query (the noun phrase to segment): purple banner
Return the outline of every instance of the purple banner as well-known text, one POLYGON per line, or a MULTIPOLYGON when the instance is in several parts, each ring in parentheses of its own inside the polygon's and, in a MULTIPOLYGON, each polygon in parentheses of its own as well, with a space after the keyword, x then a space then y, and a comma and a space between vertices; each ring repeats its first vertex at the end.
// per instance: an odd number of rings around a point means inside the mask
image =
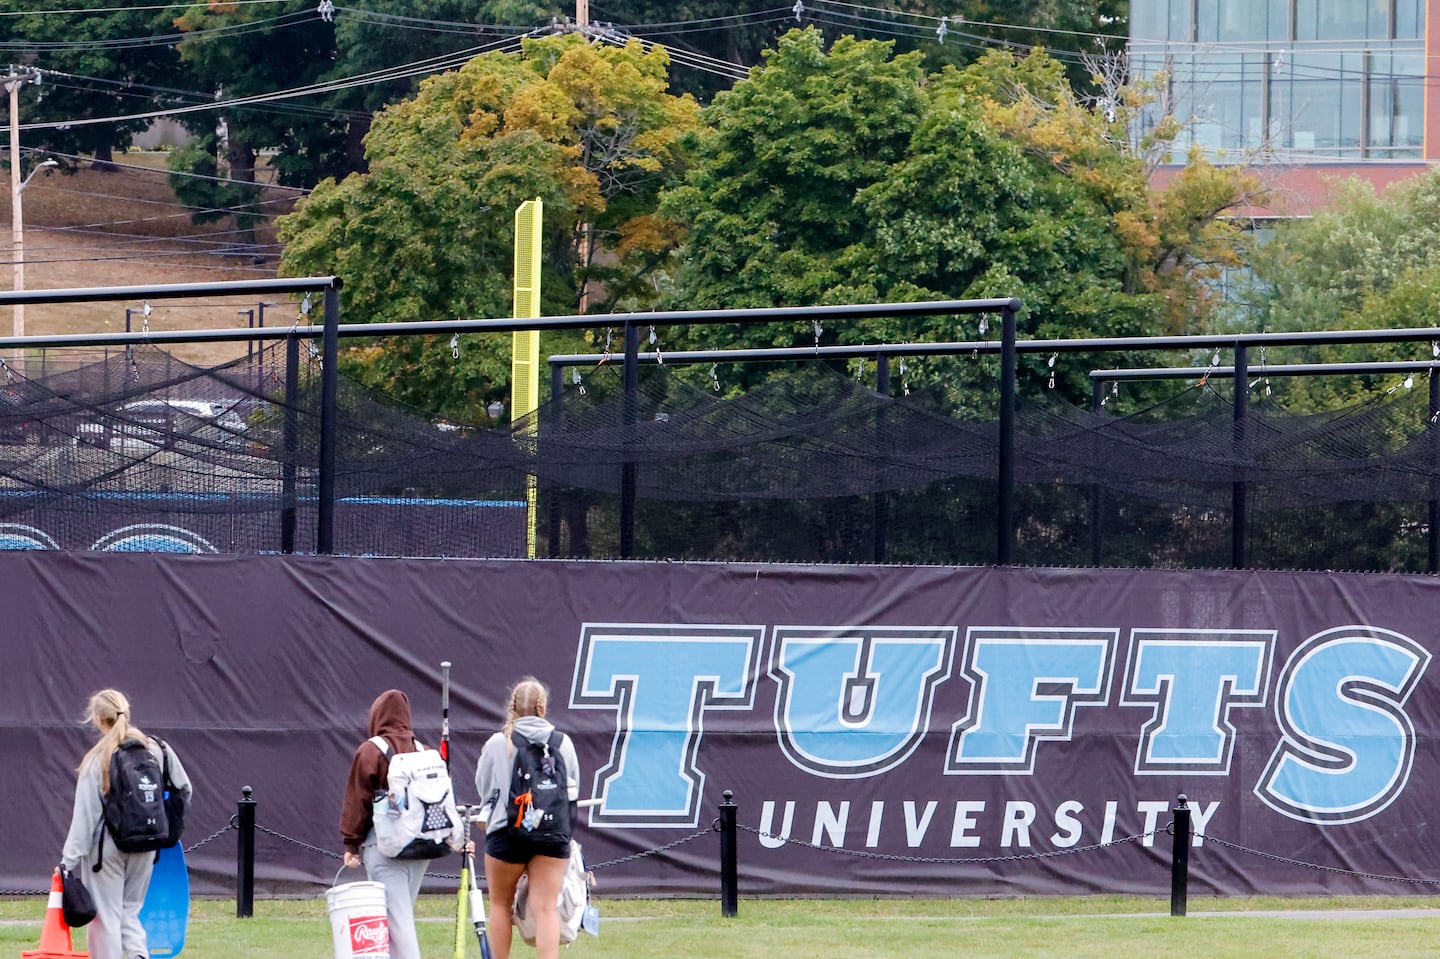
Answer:
POLYGON ((1171 809, 1183 793, 1192 812, 1191 889, 1198 894, 1420 893, 1432 881, 1440 843, 1428 824, 1435 791, 1440 699, 1429 671, 1440 582, 1430 577, 1316 573, 846 567, 0 552, 6 630, 0 674, 0 747, 13 769, 1 787, 11 819, 0 890, 45 889, 69 820, 75 766, 93 738, 78 720, 90 692, 112 684, 131 696, 136 722, 183 754, 198 795, 187 825, 190 863, 197 893, 234 894, 235 833, 227 826, 246 785, 257 803, 257 884, 260 894, 315 894, 338 869, 341 784, 375 694, 393 686, 409 693, 420 738, 436 740, 440 722, 439 662, 453 661, 450 719, 457 798, 473 802, 473 766, 485 738, 500 725, 507 685, 529 673, 551 686, 551 716, 575 738, 586 794, 605 801, 583 815, 579 837, 607 895, 717 895, 719 840, 711 828, 727 789, 738 806, 741 894, 989 895, 1117 892, 1159 894, 1168 889, 1171 809))

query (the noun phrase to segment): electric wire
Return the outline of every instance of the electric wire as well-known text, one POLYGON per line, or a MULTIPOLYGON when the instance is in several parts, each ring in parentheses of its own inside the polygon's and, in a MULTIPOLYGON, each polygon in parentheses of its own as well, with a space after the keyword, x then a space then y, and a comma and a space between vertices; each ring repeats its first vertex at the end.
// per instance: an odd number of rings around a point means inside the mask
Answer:
POLYGON ((154 110, 141 113, 21 124, 20 131, 44 130, 105 123, 114 123, 237 108, 307 96, 312 96, 439 72, 458 67, 480 54, 518 46, 518 40, 508 39, 477 46, 452 54, 429 58, 409 64, 331 81, 263 94, 233 98, 212 103, 154 110))
MULTIPOLYGON (((115 98, 126 98, 154 102, 158 95, 184 98, 190 103, 213 103, 216 96, 212 93, 208 93, 153 86, 141 83, 86 76, 45 69, 40 72, 49 80, 49 87, 72 90, 83 93, 100 92, 76 83, 65 83, 52 78, 59 77, 119 88, 103 95, 115 98), (136 92, 150 90, 154 93, 136 92)), ((335 116, 350 119, 363 119, 371 115, 364 111, 316 106, 300 103, 286 103, 268 107, 262 106, 249 108, 256 111, 279 115, 287 114, 328 117, 335 116)))
POLYGON ((0 49, 31 51, 52 51, 102 49, 135 49, 154 46, 171 46, 185 41, 240 36, 271 30, 291 22, 309 21, 315 16, 311 10, 298 14, 287 14, 263 20, 185 32, 103 40, 93 39, 66 41, 0 40, 0 49))
MULTIPOLYGON (((255 181, 239 181, 223 177, 151 167, 140 164, 131 164, 116 160, 110 160, 109 165, 121 169, 167 177, 177 177, 223 183, 228 185, 266 189, 284 190, 299 194, 307 194, 312 192, 310 188, 255 181)), ((92 157, 36 148, 22 148, 27 155, 57 158, 77 162, 89 162, 92 157)))
MULTIPOLYGON (((147 5, 94 7, 74 9, 55 8, 30 11, 16 11, 0 12, 0 18, 28 16, 59 16, 88 15, 121 12, 150 11, 162 11, 185 7, 207 7, 211 4, 206 0, 202 2, 184 3, 185 2, 147 5)), ((227 6, 242 6, 269 3, 288 3, 294 0, 226 0, 227 6)))

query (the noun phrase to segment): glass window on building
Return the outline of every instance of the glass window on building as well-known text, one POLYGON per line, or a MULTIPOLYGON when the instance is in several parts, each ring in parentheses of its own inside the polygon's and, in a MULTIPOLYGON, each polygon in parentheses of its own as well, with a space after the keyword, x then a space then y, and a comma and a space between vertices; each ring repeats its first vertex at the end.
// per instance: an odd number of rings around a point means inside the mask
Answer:
POLYGON ((1398 39, 1423 39, 1425 26, 1426 0, 1395 0, 1395 13, 1394 36, 1398 39))
POLYGON ((1422 125, 1424 101, 1423 54, 1415 52, 1393 54, 1377 53, 1370 57, 1369 92, 1369 109, 1367 117, 1367 155, 1379 158, 1419 158, 1423 146, 1422 125))
POLYGON ((1321 154, 1326 156, 1357 157, 1361 154, 1361 111, 1364 57, 1359 53, 1337 54, 1297 53, 1286 68, 1286 76, 1281 82, 1272 84, 1272 94, 1280 87, 1287 110, 1274 114, 1282 125, 1281 143, 1297 152, 1321 154))
MULTIPOLYGON (((1168 0, 1166 39, 1175 42, 1188 42, 1192 40, 1190 0, 1168 0)), ((1166 0, 1160 1, 1165 4, 1166 0)))
POLYGON ((1132 43, 1147 43, 1166 39, 1166 22, 1168 14, 1168 4, 1163 2, 1146 2, 1139 0, 1131 5, 1129 20, 1129 34, 1132 43))
POLYGON ((1367 24, 1367 11, 1371 0, 1295 0, 1295 37, 1296 41, 1361 39, 1366 36, 1367 24))
POLYGON ((1200 0, 1195 21, 1195 28, 1201 40, 1222 40, 1226 42, 1246 42, 1250 40, 1263 40, 1269 28, 1268 22, 1270 11, 1266 3, 1258 3, 1254 0, 1200 0))
POLYGON ((1367 19, 1365 37, 1369 39, 1388 39, 1391 35, 1391 19, 1390 14, 1391 0, 1366 0, 1365 5, 1367 19))

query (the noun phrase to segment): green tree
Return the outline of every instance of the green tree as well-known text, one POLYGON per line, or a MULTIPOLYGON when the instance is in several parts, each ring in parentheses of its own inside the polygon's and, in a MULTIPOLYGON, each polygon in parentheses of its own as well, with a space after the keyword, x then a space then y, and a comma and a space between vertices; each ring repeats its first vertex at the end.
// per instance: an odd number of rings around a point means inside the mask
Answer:
MULTIPOLYGON (((236 99, 302 87, 317 81, 331 68, 335 54, 333 25, 319 16, 310 0, 286 0, 277 4, 258 5, 216 4, 177 8, 176 26, 187 35, 180 45, 181 58, 203 89, 214 90, 217 99, 236 99)), ((194 114, 186 123, 202 139, 195 150, 178 152, 172 159, 172 168, 184 173, 220 174, 220 178, 254 184, 257 156, 262 148, 276 151, 271 163, 284 185, 309 186, 326 173, 337 171, 344 155, 345 117, 300 103, 229 107, 215 113, 194 114)), ((196 180, 181 188, 182 178, 176 178, 176 188, 188 190, 187 203, 210 208, 225 207, 227 185, 196 180)), ((241 214, 237 226, 253 227, 253 217, 241 214)))
MULTIPOLYGON (((646 289, 643 274, 669 239, 652 214, 656 195, 683 164, 682 139, 696 124, 694 101, 665 94, 665 53, 589 45, 577 36, 526 40, 523 56, 487 53, 457 71, 426 80, 415 99, 382 110, 366 143, 370 172, 324 182, 279 226, 287 247, 281 271, 294 275, 329 271, 346 279, 347 316, 373 322, 470 316, 504 316, 510 313, 514 210, 523 200, 539 196, 545 204, 545 313, 573 313, 587 272, 579 259, 581 225, 607 252, 606 282, 635 299, 646 289)), ((490 400, 504 398, 508 383, 509 337, 464 346, 457 362, 447 342, 387 341, 354 353, 361 377, 416 405, 465 419, 490 400)), ((577 349, 579 337, 546 339, 577 349)))
MULTIPOLYGON (((863 260, 872 225, 857 194, 884 179, 902 159, 926 109, 919 55, 891 58, 889 44, 843 38, 827 53, 818 30, 789 32, 750 79, 718 96, 706 115, 709 128, 699 142, 699 154, 684 185, 666 193, 661 212, 684 224, 687 232, 673 301, 695 308, 734 308, 840 302, 846 295, 831 292, 851 280, 863 260)), ((755 330, 742 338, 755 343, 786 338, 780 330, 755 330)))
POLYGON ((188 81, 181 68, 173 37, 176 33, 169 12, 151 7, 117 7, 99 12, 86 0, 63 0, 45 4, 46 12, 24 14, 35 6, 13 0, 0 0, 0 37, 16 59, 44 72, 42 84, 25 86, 22 107, 24 122, 70 123, 25 136, 27 144, 58 153, 92 154, 101 166, 149 125, 149 119, 95 123, 75 122, 94 118, 129 116, 150 111, 175 100, 166 88, 184 87, 188 81))
MULTIPOLYGON (((1336 183, 1326 207, 1310 218, 1279 223, 1270 242, 1260 245, 1249 259, 1249 281, 1243 286, 1240 322, 1255 330, 1377 329, 1426 326, 1440 309, 1440 175, 1430 172, 1394 184, 1380 192, 1356 177, 1336 183)), ((1402 381, 1398 374, 1335 377, 1274 378, 1273 391, 1292 410, 1324 410, 1370 398, 1402 381)), ((1376 344, 1287 349, 1271 356, 1271 362, 1331 362, 1377 360, 1431 360, 1435 351, 1424 344, 1376 344)))
MULTIPOLYGON (((887 44, 842 39, 826 54, 818 31, 788 34, 762 70, 717 99, 705 116, 711 127, 685 185, 666 194, 661 209, 685 226, 672 303, 712 307, 1018 296, 1025 301, 1024 335, 1080 337, 1193 329, 1206 323, 1213 304, 1204 294, 1216 268, 1234 263, 1242 236, 1219 216, 1247 196, 1250 184, 1242 170, 1218 170, 1197 160, 1170 192, 1151 191, 1145 161, 1128 145, 1124 109, 1099 110, 1075 97, 1060 65, 1040 51, 1022 59, 994 51, 968 67, 923 76, 913 54, 892 58, 887 44)), ((891 320, 858 324, 826 334, 841 342, 972 339, 983 332, 974 320, 937 320, 924 332, 891 320)), ((813 343, 811 329, 770 327, 705 331, 695 343, 752 346, 813 343)), ((918 383, 926 377, 956 384, 993 381, 993 364, 940 360, 909 364, 918 383)), ((1057 386, 1077 401, 1089 397, 1086 358, 1072 358, 1057 376, 1057 386)), ((1049 383, 1047 367, 1029 371, 1049 383)))

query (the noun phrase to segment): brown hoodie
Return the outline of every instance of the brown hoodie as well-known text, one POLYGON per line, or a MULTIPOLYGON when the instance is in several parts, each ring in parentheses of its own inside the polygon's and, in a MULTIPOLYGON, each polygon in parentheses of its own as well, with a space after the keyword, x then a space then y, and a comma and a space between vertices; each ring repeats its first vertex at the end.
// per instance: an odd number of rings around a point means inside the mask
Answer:
MULTIPOLYGON (((367 739, 356 748, 345 790, 340 820, 340 828, 346 852, 358 853, 361 844, 371 830, 373 802, 376 792, 384 787, 387 780, 389 759, 378 747, 367 739)), ((410 708, 407 696, 399 690, 391 689, 380 694, 371 705, 369 713, 369 736, 381 736, 390 744, 391 754, 414 752, 416 745, 411 724, 410 708)))

